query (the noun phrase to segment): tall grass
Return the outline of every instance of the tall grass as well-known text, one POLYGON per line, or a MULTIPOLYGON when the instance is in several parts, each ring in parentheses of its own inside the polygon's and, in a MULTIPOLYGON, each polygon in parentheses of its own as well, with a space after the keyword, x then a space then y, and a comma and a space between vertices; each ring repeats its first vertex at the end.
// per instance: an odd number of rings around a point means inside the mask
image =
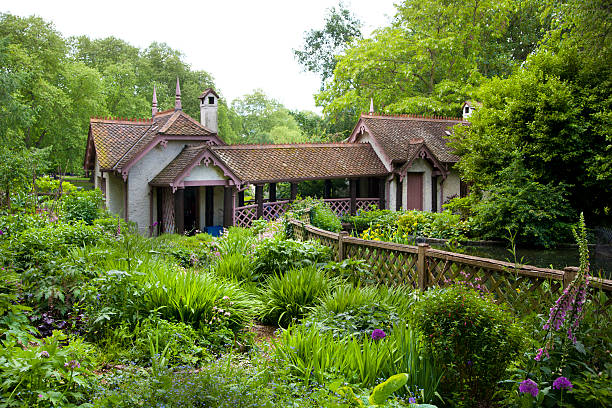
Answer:
POLYGON ((259 307, 259 303, 255 297, 242 289, 238 283, 223 280, 209 272, 197 272, 179 268, 163 267, 149 270, 143 278, 143 283, 147 288, 146 303, 151 310, 157 309, 164 318, 189 324, 196 328, 212 319, 214 306, 225 297, 229 298, 224 302, 226 311, 230 313, 227 319, 230 327, 235 331, 241 328, 252 319, 259 307))
POLYGON ((252 265, 252 260, 248 257, 240 253, 235 253, 233 254, 227 255, 220 259, 218 261, 212 268, 217 276, 238 282, 254 282, 254 275, 252 265))
POLYGON ((306 313, 309 307, 333 288, 339 281, 335 278, 329 278, 325 272, 313 266, 300 269, 293 269, 284 274, 275 274, 267 279, 261 292, 262 305, 261 312, 261 317, 264 322, 275 324, 285 327, 294 320, 302 318, 306 313))
POLYGON ((230 227, 221 237, 216 240, 216 245, 222 258, 230 255, 241 254, 246 255, 252 252, 255 244, 255 239, 253 231, 247 228, 235 227, 230 227))
POLYGON ((369 387, 395 374, 405 372, 410 376, 403 393, 420 388, 421 399, 427 403, 434 400, 442 373, 434 364, 432 360, 425 352, 419 334, 405 324, 397 324, 382 340, 372 340, 367 336, 335 338, 332 333, 322 333, 316 325, 308 327, 303 325, 293 326, 283 332, 279 340, 275 342, 274 353, 275 361, 288 367, 293 374, 308 382, 314 379, 323 383, 331 372, 342 374, 349 382, 364 387, 369 387))

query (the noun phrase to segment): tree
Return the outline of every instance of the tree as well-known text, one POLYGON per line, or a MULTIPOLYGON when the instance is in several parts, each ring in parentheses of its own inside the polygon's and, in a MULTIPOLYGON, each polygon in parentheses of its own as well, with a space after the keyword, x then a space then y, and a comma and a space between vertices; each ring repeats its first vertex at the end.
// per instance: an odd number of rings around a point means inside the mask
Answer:
POLYGON ((472 182, 476 190, 488 190, 497 183, 502 170, 518 159, 533 180, 543 185, 554 186, 567 185, 567 198, 574 211, 584 211, 587 216, 601 221, 610 217, 612 197, 612 133, 612 78, 610 36, 610 23, 592 19, 598 15, 605 19, 602 15, 591 11, 595 5, 604 3, 593 1, 585 3, 570 1, 556 4, 553 11, 557 18, 537 52, 529 56, 524 65, 506 79, 496 78, 483 85, 479 91, 483 107, 474 113, 471 126, 455 129, 453 144, 461 157, 458 167, 465 179, 472 182), (593 37, 598 38, 597 45, 591 41, 593 37), (585 37, 584 32, 589 32, 591 36, 585 37))
POLYGON ((322 84, 332 77, 337 61, 337 57, 349 46, 354 39, 361 38, 361 22, 345 7, 343 3, 339 3, 337 7, 328 8, 324 28, 317 30, 313 29, 306 33, 304 40, 304 44, 301 50, 294 50, 294 54, 300 64, 308 71, 318 73, 321 77, 322 84))
POLYGON ((350 115, 353 123, 359 112, 368 110, 371 97, 377 110, 392 113, 433 114, 448 116, 458 116, 462 102, 473 97, 475 90, 488 76, 509 74, 521 61, 522 52, 532 50, 540 37, 539 15, 531 15, 531 7, 518 7, 525 2, 535 7, 535 1, 502 1, 486 0, 475 2, 455 0, 407 0, 397 5, 398 11, 392 26, 378 29, 371 38, 356 41, 338 60, 333 79, 316 98, 318 105, 323 106, 325 116, 340 119, 350 115))

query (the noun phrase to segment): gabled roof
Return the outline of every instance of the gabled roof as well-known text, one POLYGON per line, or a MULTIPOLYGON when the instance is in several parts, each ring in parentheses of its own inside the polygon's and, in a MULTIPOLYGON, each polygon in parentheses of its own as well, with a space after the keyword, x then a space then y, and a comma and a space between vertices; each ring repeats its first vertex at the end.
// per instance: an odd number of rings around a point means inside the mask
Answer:
POLYGON ((218 135, 205 127, 180 110, 168 110, 157 114, 151 119, 97 118, 91 118, 88 139, 88 148, 85 160, 85 169, 93 169, 93 163, 92 154, 97 156, 101 170, 106 171, 115 170, 125 172, 148 151, 157 144, 167 139, 184 140, 199 142, 209 142, 213 144, 225 144, 218 135), (93 148, 89 148, 93 143, 93 148))
POLYGON ((151 181, 151 185, 166 185, 175 186, 179 185, 187 170, 196 162, 200 162, 207 151, 211 153, 207 156, 231 178, 235 184, 306 180, 313 179, 344 178, 374 176, 383 176, 389 173, 369 144, 330 143, 326 144, 249 145, 215 146, 202 145, 186 148, 151 181))
POLYGON ((219 96, 212 88, 208 88, 203 91, 203 92, 199 97, 199 99, 205 98, 208 94, 212 94, 217 97, 218 100, 219 96))
POLYGON ((447 144, 447 136, 451 134, 453 126, 457 124, 466 124, 463 120, 456 118, 426 117, 407 115, 388 116, 377 114, 362 114, 347 142, 355 142, 360 134, 364 131, 369 132, 391 162, 400 163, 406 162, 411 151, 411 141, 422 139, 427 148, 434 154, 437 160, 443 163, 454 163, 460 159, 447 144))

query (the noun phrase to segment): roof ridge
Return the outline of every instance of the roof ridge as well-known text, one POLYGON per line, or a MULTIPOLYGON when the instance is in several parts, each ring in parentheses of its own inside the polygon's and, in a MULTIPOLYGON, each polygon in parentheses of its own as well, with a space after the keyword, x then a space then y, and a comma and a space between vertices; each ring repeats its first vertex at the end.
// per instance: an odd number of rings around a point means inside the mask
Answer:
POLYGON ((345 147, 364 146, 368 144, 364 143, 357 143, 335 142, 326 143, 314 142, 307 142, 303 143, 296 143, 274 144, 270 143, 266 144, 239 144, 241 143, 236 144, 219 146, 211 146, 217 148, 244 149, 253 148, 257 149, 268 148, 291 148, 304 146, 305 147, 311 147, 315 146, 322 147, 345 147))
POLYGON ((107 122, 127 124, 151 124, 154 120, 151 118, 127 118, 123 117, 101 116, 90 116, 90 122, 107 122))
POLYGON ((464 122, 463 118, 446 116, 432 115, 403 114, 397 114, 375 113, 377 112, 368 113, 362 112, 360 117, 367 117, 374 118, 376 117, 388 119, 412 119, 432 121, 455 121, 464 122))

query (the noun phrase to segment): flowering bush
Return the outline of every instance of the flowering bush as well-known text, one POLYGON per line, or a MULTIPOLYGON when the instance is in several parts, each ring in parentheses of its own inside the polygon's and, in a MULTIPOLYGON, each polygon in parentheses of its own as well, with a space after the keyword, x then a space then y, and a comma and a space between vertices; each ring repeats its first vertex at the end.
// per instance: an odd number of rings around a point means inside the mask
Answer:
POLYGON ((424 336, 425 343, 437 362, 447 370, 444 383, 448 392, 455 393, 464 401, 488 401, 494 393, 498 381, 502 379, 509 364, 520 351, 523 341, 523 331, 513 320, 512 316, 489 298, 461 285, 457 285, 446 288, 429 290, 415 306, 414 320, 424 336))

